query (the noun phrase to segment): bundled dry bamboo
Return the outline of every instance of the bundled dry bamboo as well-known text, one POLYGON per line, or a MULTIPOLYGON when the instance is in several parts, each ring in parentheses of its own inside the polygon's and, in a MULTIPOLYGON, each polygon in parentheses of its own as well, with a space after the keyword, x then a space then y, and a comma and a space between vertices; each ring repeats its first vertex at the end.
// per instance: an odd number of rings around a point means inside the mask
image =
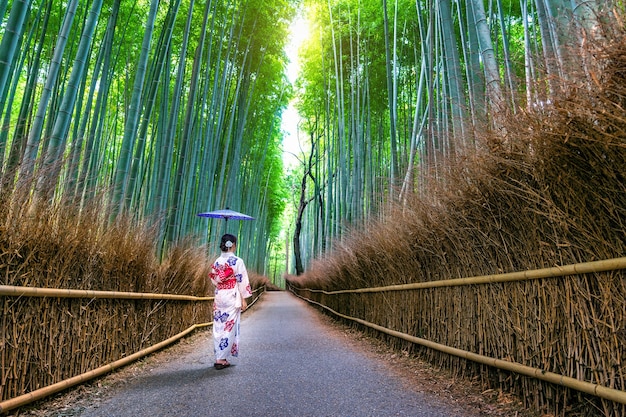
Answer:
POLYGON ((52 384, 122 358, 164 340, 196 323, 210 321, 211 303, 149 300, 132 301, 124 300, 106 300, 12 297, 2 297, 2 328, 4 345, 1 354, 3 366, 2 401, 52 384))
MULTIPOLYGON (((154 254, 154 239, 149 230, 143 230, 124 219, 111 226, 101 213, 106 212, 97 207, 77 213, 70 207, 34 204, 18 195, 0 197, 0 286, 40 287, 44 288, 84 290, 81 297, 64 298, 68 291, 57 291, 44 297, 15 294, 0 295, 0 401, 11 399, 108 364, 163 341, 195 324, 210 322, 212 318, 212 303, 208 300, 186 300, 145 298, 139 299, 108 299, 92 291, 113 291, 139 293, 176 294, 202 297, 212 293, 208 278, 209 263, 203 249, 186 242, 173 247, 162 262, 158 262, 154 254)), ((264 286, 267 280, 262 277, 250 276, 254 288, 264 286)))

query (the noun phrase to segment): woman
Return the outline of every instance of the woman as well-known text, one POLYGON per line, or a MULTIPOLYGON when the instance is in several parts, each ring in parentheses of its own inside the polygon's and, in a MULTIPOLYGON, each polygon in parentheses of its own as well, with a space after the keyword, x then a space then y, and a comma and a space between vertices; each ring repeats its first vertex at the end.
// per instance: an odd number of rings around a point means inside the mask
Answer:
POLYGON ((230 234, 224 234, 221 239, 220 247, 222 252, 220 257, 214 262, 209 276, 215 288, 213 331, 214 346, 216 361, 213 366, 217 369, 223 369, 229 366, 228 357, 238 357, 240 315, 247 307, 246 299, 252 295, 246 268, 243 260, 235 255, 237 244, 237 238, 230 234))

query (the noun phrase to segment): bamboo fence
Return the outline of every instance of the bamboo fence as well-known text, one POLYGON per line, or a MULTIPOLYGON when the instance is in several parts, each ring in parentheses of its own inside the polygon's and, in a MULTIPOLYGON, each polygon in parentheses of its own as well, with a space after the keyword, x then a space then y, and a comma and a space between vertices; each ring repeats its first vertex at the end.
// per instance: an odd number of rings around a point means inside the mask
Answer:
MULTIPOLYGON (((211 325, 205 320, 212 317, 212 297, 199 297, 187 295, 58 289, 0 285, 0 297, 2 310, 0 348, 0 413, 19 407, 116 369, 175 342, 195 329, 211 325)), ((260 297, 265 287, 255 288, 250 306, 260 297)))
POLYGON ((573 413, 582 404, 603 416, 622 416, 626 414, 626 304, 624 298, 626 287, 623 271, 626 267, 626 257, 607 260, 511 273, 378 287, 330 291, 302 288, 290 283, 291 291, 343 319, 352 321, 389 340, 397 348, 416 352, 430 361, 459 375, 481 378, 486 385, 517 393, 530 408, 551 409, 563 414, 573 413))

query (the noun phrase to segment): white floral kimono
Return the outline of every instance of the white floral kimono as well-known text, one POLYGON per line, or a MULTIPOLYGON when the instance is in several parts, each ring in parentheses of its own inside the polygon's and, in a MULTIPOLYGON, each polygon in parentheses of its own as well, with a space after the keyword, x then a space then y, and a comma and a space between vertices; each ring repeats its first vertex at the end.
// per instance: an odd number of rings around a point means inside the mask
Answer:
POLYGON ((243 260, 230 252, 222 252, 221 256, 212 264, 212 270, 209 276, 215 288, 213 327, 213 335, 216 360, 226 359, 230 356, 237 357, 239 349, 239 327, 242 302, 240 297, 247 298, 252 295, 248 274, 243 260))

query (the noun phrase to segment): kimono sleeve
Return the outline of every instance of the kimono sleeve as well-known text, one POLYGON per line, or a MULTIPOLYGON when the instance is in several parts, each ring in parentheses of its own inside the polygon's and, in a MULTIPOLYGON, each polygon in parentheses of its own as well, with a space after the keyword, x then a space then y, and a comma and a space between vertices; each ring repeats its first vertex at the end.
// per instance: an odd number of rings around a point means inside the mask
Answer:
POLYGON ((218 279, 217 267, 218 269, 219 265, 216 260, 212 265, 211 270, 208 275, 210 282, 215 286, 217 286, 218 282, 217 277, 218 279))
POLYGON ((237 277, 237 283, 239 291, 244 298, 248 298, 248 297, 252 296, 252 292, 246 267, 244 262, 240 257, 236 265, 237 269, 236 275, 237 277))

